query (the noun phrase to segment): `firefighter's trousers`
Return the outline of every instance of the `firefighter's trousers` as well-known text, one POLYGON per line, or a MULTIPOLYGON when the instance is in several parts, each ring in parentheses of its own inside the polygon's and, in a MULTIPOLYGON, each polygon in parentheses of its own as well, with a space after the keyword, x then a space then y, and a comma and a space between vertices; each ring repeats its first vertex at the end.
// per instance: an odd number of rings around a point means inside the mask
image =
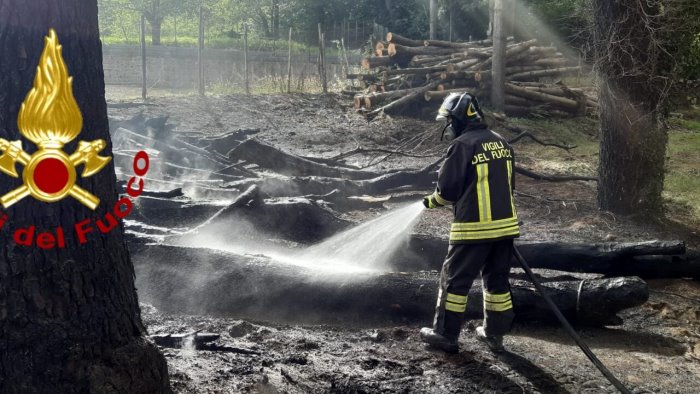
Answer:
POLYGON ((506 334, 510 329, 514 316, 509 281, 510 264, 513 253, 513 238, 491 242, 450 245, 441 273, 440 285, 433 327, 435 331, 450 339, 456 339, 459 335, 467 305, 467 295, 475 278, 481 272, 483 288, 484 327, 487 335, 500 336, 506 334))

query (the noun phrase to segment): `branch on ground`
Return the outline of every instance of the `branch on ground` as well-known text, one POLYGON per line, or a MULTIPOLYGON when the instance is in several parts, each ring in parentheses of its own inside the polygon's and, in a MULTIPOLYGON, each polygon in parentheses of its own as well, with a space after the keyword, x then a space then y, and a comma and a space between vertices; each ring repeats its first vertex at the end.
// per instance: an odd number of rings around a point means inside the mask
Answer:
POLYGON ((552 182, 579 181, 598 181, 598 177, 580 176, 573 175, 569 176, 568 175, 562 176, 556 175, 540 174, 515 165, 515 172, 533 179, 540 180, 544 180, 552 182))
POLYGON ((509 130, 520 134, 513 138, 508 141, 511 144, 516 142, 523 138, 527 137, 531 139, 541 145, 546 146, 552 146, 560 148, 568 151, 577 147, 576 145, 566 145, 554 143, 546 142, 539 139, 530 132, 515 126, 505 126, 505 128, 509 130))

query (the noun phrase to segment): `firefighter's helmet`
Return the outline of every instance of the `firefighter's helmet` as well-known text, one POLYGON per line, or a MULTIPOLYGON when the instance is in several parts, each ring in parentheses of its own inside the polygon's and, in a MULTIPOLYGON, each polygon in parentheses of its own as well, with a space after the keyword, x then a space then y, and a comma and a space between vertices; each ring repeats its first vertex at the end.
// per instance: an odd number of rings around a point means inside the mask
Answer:
POLYGON ((469 124, 477 122, 483 122, 484 116, 476 98, 465 91, 465 93, 452 93, 447 96, 439 109, 436 120, 449 120, 452 127, 457 133, 461 133, 469 124))

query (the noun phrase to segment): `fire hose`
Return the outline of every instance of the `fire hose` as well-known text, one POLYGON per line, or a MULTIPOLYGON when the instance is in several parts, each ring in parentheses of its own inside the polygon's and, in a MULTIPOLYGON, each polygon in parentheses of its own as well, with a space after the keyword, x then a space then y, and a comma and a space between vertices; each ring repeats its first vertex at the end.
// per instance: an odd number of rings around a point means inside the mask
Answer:
POLYGON ((607 379, 611 383, 623 394, 632 394, 603 364, 583 341, 560 311, 546 292, 541 284, 537 279, 526 261, 517 248, 514 245, 514 255, 545 301, 547 305, 555 315, 567 332, 589 359, 596 367, 607 379))

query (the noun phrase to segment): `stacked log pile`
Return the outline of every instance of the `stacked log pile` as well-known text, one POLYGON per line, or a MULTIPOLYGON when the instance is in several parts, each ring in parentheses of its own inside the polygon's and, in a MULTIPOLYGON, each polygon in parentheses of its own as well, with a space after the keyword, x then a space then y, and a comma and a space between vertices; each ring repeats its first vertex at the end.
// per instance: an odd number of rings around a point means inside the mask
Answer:
MULTIPOLYGON (((419 100, 441 100, 452 92, 470 91, 480 97, 488 97, 491 86, 491 66, 493 51, 490 40, 460 43, 433 40, 417 41, 389 32, 385 42, 376 43, 373 56, 364 58, 361 65, 366 72, 359 74, 348 74, 348 78, 360 81, 364 90, 354 96, 354 109, 369 115, 400 110, 419 100)), ((509 41, 506 50, 506 114, 520 116, 533 114, 566 117, 585 115, 596 110, 597 100, 593 89, 569 88, 560 82, 546 82, 581 73, 583 69, 567 58, 554 47, 540 46, 536 39, 519 42, 509 41)))

